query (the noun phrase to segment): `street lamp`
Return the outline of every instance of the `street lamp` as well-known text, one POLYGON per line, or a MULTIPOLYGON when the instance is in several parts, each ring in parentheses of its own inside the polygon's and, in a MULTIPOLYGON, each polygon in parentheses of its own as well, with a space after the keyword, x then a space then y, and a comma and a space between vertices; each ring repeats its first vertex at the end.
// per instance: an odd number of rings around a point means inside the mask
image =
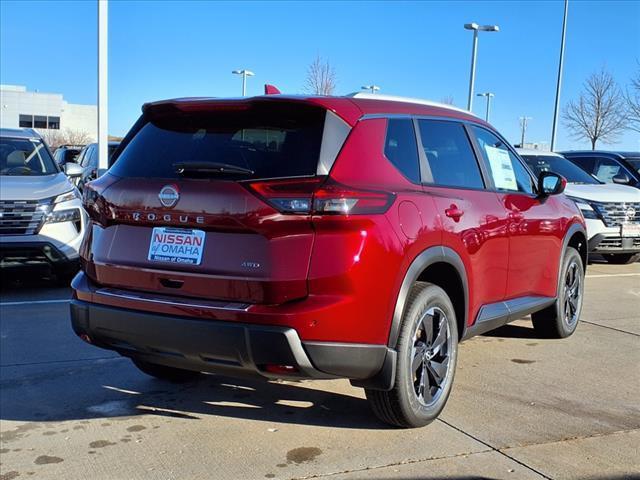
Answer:
POLYGON ((472 111, 473 99, 473 94, 475 78, 475 68, 477 52, 478 33, 479 31, 498 32, 500 28, 496 25, 485 25, 481 26, 475 23, 464 24, 464 28, 468 30, 474 30, 473 38, 472 51, 471 68, 467 110, 472 111))
POLYGON ((242 97, 246 96, 246 80, 248 76, 253 76, 255 75, 252 71, 244 69, 240 70, 235 70, 231 72, 233 73, 231 74, 242 75, 242 97))
POLYGON ((521 137, 520 148, 525 148, 525 134, 527 129, 528 123, 528 121, 532 119, 532 117, 524 116, 520 117, 519 117, 521 128, 521 137))
POLYGON ((486 93, 478 93, 477 96, 482 97, 486 97, 486 114, 485 119, 488 123, 489 122, 490 108, 491 98, 495 96, 493 93, 489 92, 484 92, 486 93))
POLYGON ((361 87, 362 90, 370 90, 372 94, 374 94, 381 89, 380 88, 380 87, 376 85, 372 84, 373 85, 366 85, 361 87))

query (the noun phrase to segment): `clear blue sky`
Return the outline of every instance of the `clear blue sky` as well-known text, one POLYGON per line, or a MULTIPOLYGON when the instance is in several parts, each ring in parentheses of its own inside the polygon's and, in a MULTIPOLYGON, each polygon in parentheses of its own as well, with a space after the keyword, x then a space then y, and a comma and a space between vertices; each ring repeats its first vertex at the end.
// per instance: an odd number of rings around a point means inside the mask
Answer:
MULTIPOLYGON (((466 22, 499 24, 501 32, 480 34, 476 92, 491 91, 495 93, 491 122, 514 143, 519 142, 519 115, 533 116, 527 135, 529 141, 549 141, 551 126, 563 8, 563 1, 429 2, 193 2, 111 1, 109 9, 109 78, 110 134, 123 135, 133 123, 145 101, 178 96, 237 96, 240 92, 240 79, 230 73, 232 69, 249 68, 257 74, 248 83, 248 94, 260 94, 264 83, 273 83, 286 93, 302 93, 307 66, 317 54, 330 60, 338 75, 338 93, 349 93, 368 83, 380 84, 383 93, 439 100, 451 95, 456 105, 466 107, 471 44, 471 33, 461 27, 466 22)), ((70 102, 96 103, 96 1, 50 2, 0 1, 0 81, 63 94, 70 102)), ((640 61, 640 3, 636 1, 584 1, 570 0, 562 105, 577 96, 587 75, 605 66, 624 87, 640 61)), ((617 148, 640 149, 640 135, 629 132, 621 137, 617 148)), ((586 143, 569 139, 561 123, 558 148, 587 147, 586 143)), ((474 99, 475 112, 484 115, 484 99, 474 99)))

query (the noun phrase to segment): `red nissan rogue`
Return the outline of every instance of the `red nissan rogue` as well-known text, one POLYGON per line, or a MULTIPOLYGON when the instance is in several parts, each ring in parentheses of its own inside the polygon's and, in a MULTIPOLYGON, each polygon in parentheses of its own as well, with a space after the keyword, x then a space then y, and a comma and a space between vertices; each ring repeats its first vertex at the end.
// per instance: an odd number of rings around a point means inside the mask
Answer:
POLYGON ((82 270, 73 281, 72 322, 75 332, 88 343, 119 352, 150 376, 176 381, 190 379, 204 372, 272 378, 345 378, 364 389, 375 414, 385 422, 404 427, 422 426, 434 420, 446 404, 452 385, 460 341, 530 314, 537 334, 557 338, 572 335, 580 317, 587 255, 584 221, 574 202, 562 195, 566 180, 548 171, 535 178, 507 141, 488 124, 465 111, 419 100, 359 94, 345 97, 307 97, 271 95, 239 99, 190 98, 149 103, 116 152, 114 164, 104 176, 86 185, 83 199, 92 221, 81 249, 82 270))

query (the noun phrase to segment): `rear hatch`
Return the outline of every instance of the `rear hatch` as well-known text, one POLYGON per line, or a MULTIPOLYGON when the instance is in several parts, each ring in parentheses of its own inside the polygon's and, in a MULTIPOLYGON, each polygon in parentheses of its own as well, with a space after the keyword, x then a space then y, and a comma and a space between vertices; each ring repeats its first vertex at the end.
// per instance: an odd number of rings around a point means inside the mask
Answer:
POLYGON ((108 174, 87 186, 85 197, 87 208, 96 224, 86 253, 87 271, 98 284, 119 288, 209 299, 255 303, 278 304, 307 296, 307 275, 314 237, 310 215, 304 214, 305 197, 295 194, 315 188, 324 179, 349 131, 349 126, 334 114, 321 107, 301 102, 253 101, 199 102, 156 103, 145 108, 143 115, 130 134, 108 174))

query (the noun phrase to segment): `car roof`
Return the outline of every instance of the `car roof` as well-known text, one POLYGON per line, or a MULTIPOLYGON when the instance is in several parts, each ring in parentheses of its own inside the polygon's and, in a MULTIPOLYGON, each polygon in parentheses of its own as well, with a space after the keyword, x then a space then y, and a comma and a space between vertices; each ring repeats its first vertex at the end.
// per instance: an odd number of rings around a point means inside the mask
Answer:
POLYGON ((633 152, 601 150, 570 150, 572 151, 560 152, 564 155, 571 156, 590 156, 597 155, 611 157, 619 159, 623 159, 629 157, 640 157, 640 152, 633 152))
POLYGON ((166 107, 193 111, 216 106, 228 106, 278 101, 283 102, 305 103, 322 107, 333 112, 352 126, 364 116, 379 115, 411 115, 447 117, 471 121, 485 125, 489 125, 471 113, 453 106, 420 99, 357 92, 346 96, 285 95, 281 94, 236 98, 218 98, 212 97, 178 98, 158 101, 144 104, 141 110, 145 112, 166 107))
POLYGON ((549 151, 545 151, 533 149, 516 148, 517 153, 523 156, 544 156, 564 158, 561 154, 549 151))
POLYGON ((31 139, 36 138, 41 140, 42 139, 39 133, 33 129, 13 128, 0 128, 0 137, 9 137, 27 139, 31 139))

